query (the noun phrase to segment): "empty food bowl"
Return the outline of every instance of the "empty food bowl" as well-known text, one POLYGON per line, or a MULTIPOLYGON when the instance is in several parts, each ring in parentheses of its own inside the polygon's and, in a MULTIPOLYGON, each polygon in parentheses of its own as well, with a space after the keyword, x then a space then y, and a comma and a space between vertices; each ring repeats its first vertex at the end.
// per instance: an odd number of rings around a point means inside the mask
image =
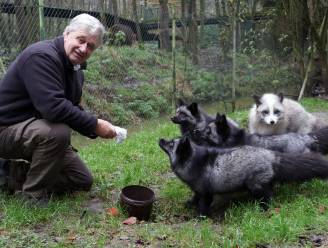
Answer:
POLYGON ((129 215, 129 217, 133 216, 137 218, 139 220, 149 220, 151 214, 153 203, 155 200, 155 195, 153 191, 149 188, 144 186, 138 185, 130 185, 123 188, 120 195, 120 202, 122 206, 126 209, 129 215))

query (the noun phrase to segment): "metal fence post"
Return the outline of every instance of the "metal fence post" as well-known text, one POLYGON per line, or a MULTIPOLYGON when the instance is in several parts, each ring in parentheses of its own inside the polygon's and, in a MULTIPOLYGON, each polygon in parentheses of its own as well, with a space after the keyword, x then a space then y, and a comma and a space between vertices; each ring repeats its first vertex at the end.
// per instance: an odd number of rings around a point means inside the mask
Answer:
POLYGON ((39 19, 39 28, 40 40, 44 40, 45 39, 45 35, 44 18, 44 0, 38 0, 39 19))
POLYGON ((173 6, 172 13, 172 51, 173 69, 172 73, 173 89, 173 96, 172 101, 173 109, 175 109, 176 103, 176 26, 175 13, 175 9, 173 6))

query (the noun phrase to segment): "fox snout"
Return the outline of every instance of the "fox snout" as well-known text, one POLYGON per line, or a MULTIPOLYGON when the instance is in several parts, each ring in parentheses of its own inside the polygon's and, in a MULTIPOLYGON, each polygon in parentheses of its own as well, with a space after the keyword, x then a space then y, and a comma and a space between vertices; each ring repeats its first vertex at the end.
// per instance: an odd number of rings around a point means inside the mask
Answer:
POLYGON ((167 142, 165 139, 161 138, 159 141, 159 146, 163 148, 163 146, 165 146, 167 142))
POLYGON ((194 129, 193 132, 193 134, 197 136, 202 137, 203 135, 202 136, 203 132, 199 129, 194 129))
POLYGON ((177 116, 173 116, 172 118, 171 116, 171 121, 176 124, 180 124, 179 118, 177 116))
POLYGON ((159 141, 159 146, 166 152, 168 152, 168 143, 170 142, 164 139, 162 137, 159 141))
POLYGON ((278 119, 276 118, 273 117, 269 118, 265 118, 265 123, 268 125, 275 125, 278 121, 278 119))

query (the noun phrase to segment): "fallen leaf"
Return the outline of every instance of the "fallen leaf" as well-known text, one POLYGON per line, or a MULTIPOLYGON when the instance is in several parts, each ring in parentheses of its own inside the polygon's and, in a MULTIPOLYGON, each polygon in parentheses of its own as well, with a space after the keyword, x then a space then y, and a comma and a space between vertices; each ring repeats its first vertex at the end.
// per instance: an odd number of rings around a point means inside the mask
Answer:
POLYGON ((324 205, 320 205, 319 208, 319 213, 322 214, 326 211, 326 206, 324 205))
POLYGON ((126 225, 132 225, 136 224, 137 220, 137 218, 135 217, 129 217, 129 218, 123 221, 122 223, 126 225))
POLYGON ((280 208, 274 208, 274 212, 277 214, 279 214, 281 210, 280 208))
POLYGON ((71 241, 73 241, 77 239, 76 235, 74 234, 72 234, 68 236, 67 239, 71 241))
POLYGON ((8 231, 4 229, 0 229, 0 235, 2 236, 3 235, 7 235, 8 233, 8 231))
POLYGON ((109 208, 107 208, 106 211, 107 215, 112 216, 114 217, 119 215, 119 210, 117 208, 113 207, 109 208))

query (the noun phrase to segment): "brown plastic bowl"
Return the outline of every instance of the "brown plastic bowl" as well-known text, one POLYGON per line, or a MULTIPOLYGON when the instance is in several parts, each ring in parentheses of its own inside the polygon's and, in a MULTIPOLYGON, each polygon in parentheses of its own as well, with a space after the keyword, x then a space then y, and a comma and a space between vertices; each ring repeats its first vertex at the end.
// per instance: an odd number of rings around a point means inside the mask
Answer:
POLYGON ((130 185, 123 188, 120 195, 120 202, 123 207, 126 208, 129 215, 129 217, 133 216, 137 218, 139 220, 149 220, 151 213, 153 203, 155 200, 155 195, 153 191, 151 189, 144 186, 136 185, 130 185))

